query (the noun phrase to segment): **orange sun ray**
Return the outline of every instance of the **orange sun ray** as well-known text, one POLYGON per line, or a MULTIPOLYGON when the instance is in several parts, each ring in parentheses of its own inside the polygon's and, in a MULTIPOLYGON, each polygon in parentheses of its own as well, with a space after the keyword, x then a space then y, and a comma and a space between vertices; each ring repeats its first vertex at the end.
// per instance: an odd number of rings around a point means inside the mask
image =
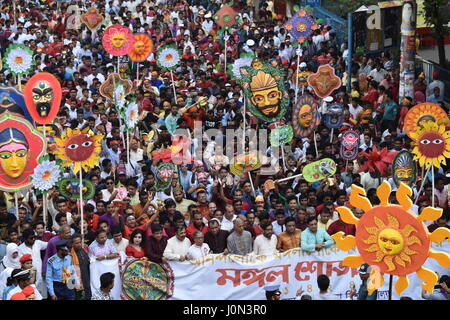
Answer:
POLYGON ((370 275, 369 281, 367 284, 367 289, 369 294, 371 294, 376 290, 382 287, 384 283, 384 278, 377 268, 372 268, 370 275))
POLYGON ((450 268, 450 259, 449 255, 445 254, 446 253, 436 251, 434 250, 430 250, 429 255, 429 257, 435 259, 441 266, 446 268, 450 268))
POLYGON ((434 242, 441 242, 445 240, 447 237, 447 241, 450 242, 450 230, 447 228, 439 227, 441 228, 438 228, 430 234, 430 240, 434 242))
POLYGON ((335 241, 339 249, 344 251, 348 251, 355 247, 356 245, 355 237, 353 235, 349 235, 345 237, 344 238, 345 233, 341 231, 331 236, 335 241))
POLYGON ((400 276, 397 281, 396 280, 395 287, 396 292, 400 297, 402 293, 409 285, 409 280, 407 276, 400 276))
POLYGON ((397 200, 404 210, 408 210, 412 205, 413 203, 411 199, 412 194, 412 190, 405 183, 401 182, 400 181, 400 185, 396 193, 396 198, 397 200))
POLYGON ((394 257, 389 255, 387 256, 385 256, 385 258, 383 260, 388 267, 388 271, 392 271, 396 269, 395 264, 393 262, 394 257))
POLYGON ((335 210, 337 210, 340 216, 341 220, 348 224, 351 224, 356 225, 359 221, 359 219, 355 217, 353 213, 349 208, 345 207, 339 207, 335 210))
POLYGON ((351 255, 346 257, 345 257, 343 261, 342 260, 342 265, 345 266, 351 267, 357 269, 355 268, 359 268, 362 264, 366 263, 360 255, 351 255))
POLYGON ((427 291, 431 293, 433 292, 433 289, 435 285, 438 280, 438 278, 437 274, 429 269, 422 266, 416 273, 419 278, 424 281, 422 284, 422 288, 427 291))
POLYGON ((352 191, 349 198, 350 200, 351 205, 363 210, 365 212, 366 212, 372 208, 372 204, 370 202, 368 198, 366 198, 366 193, 364 189, 358 186, 354 185, 352 185, 352 191))
POLYGON ((422 210, 421 214, 419 215, 418 220, 423 221, 434 221, 438 220, 441 216, 443 211, 444 210, 440 208, 426 207, 426 208, 422 210))
POLYGON ((391 187, 388 181, 386 179, 377 189, 376 194, 380 201, 380 205, 385 206, 387 206, 389 203, 389 198, 391 191, 391 187))

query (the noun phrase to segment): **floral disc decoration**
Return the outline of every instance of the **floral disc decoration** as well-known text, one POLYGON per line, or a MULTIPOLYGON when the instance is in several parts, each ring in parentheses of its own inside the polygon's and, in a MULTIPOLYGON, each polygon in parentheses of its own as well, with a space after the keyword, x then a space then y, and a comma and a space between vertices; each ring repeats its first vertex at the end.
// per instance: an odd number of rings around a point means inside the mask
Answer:
POLYGON ((409 151, 403 150, 398 153, 394 159, 392 169, 393 178, 397 186, 400 186, 400 181, 411 187, 416 181, 417 176, 417 172, 416 165, 413 159, 413 155, 409 151))
POLYGON ((62 89, 60 83, 56 77, 49 73, 45 72, 37 73, 29 79, 25 86, 24 91, 25 102, 28 110, 35 122, 41 124, 49 124, 55 119, 60 107, 62 94, 62 89))
POLYGON ((8 71, 14 75, 24 75, 29 73, 35 64, 35 60, 33 58, 33 51, 29 48, 24 45, 18 44, 11 44, 7 49, 4 56, 3 61, 5 66, 8 71))
POLYGON ((122 83, 118 83, 120 84, 117 84, 114 90, 114 100, 115 106, 117 110, 120 115, 123 115, 125 108, 126 99, 125 89, 122 83))
POLYGON ((217 24, 222 28, 228 27, 232 27, 233 25, 237 25, 240 23, 236 20, 237 18, 237 12, 232 8, 228 5, 226 4, 218 11, 214 17, 217 24))
POLYGON ((424 166, 428 168, 431 164, 437 168, 440 168, 442 162, 442 164, 446 165, 446 158, 450 158, 450 131, 446 131, 445 125, 439 125, 431 121, 421 122, 421 128, 417 129, 411 134, 411 138, 414 140, 415 146, 411 152, 415 155, 413 160, 419 160, 419 165, 424 166))
POLYGON ((173 177, 174 174, 176 170, 176 166, 173 163, 169 162, 161 162, 158 166, 154 172, 155 176, 155 187, 157 192, 163 191, 169 187, 172 181, 173 177))
POLYGON ((291 34, 294 39, 300 43, 304 42, 312 33, 312 32, 318 28, 316 21, 308 15, 305 9, 301 8, 285 25, 285 29, 291 34))
POLYGON ((341 80, 335 73, 334 68, 327 64, 328 65, 320 65, 316 73, 310 75, 307 80, 308 84, 312 87, 316 95, 322 99, 327 97, 332 94, 333 91, 337 89, 341 86, 341 80))
POLYGON ((134 37, 132 31, 128 28, 124 26, 120 25, 112 25, 105 29, 102 40, 102 44, 106 51, 114 56, 122 56, 128 54, 133 47, 134 41, 134 37))
POLYGON ((160 67, 167 70, 174 70, 178 65, 181 61, 181 55, 178 49, 175 45, 168 45, 161 47, 157 52, 156 59, 159 67, 160 67))
POLYGON ((241 69, 242 68, 251 66, 252 62, 255 56, 249 53, 244 53, 242 54, 241 54, 240 58, 236 59, 233 64, 228 65, 227 71, 231 78, 236 81, 240 81, 242 80, 241 69))
POLYGON ((101 140, 103 139, 103 135, 95 135, 88 127, 82 130, 78 129, 73 130, 68 127, 66 135, 59 138, 55 138, 57 146, 55 153, 63 162, 63 166, 69 167, 74 165, 73 171, 76 175, 82 167, 85 172, 97 165, 100 157, 99 155, 101 151, 101 140))
POLYGON ((96 30, 99 26, 103 24, 104 20, 104 18, 99 12, 97 8, 93 7, 87 9, 87 13, 81 14, 81 22, 83 23, 92 31, 96 30))
POLYGON ((429 121, 435 122, 439 124, 444 120, 447 119, 447 115, 446 111, 442 109, 439 105, 427 102, 416 105, 410 109, 407 113, 405 117, 404 124, 404 130, 407 135, 413 140, 412 133, 421 128, 423 123, 429 121))
POLYGON ((320 123, 321 119, 320 114, 318 110, 319 106, 318 102, 310 95, 306 94, 299 98, 297 103, 293 110, 292 117, 292 121, 294 132, 296 137, 306 137, 313 133, 316 128, 320 123))
MULTIPOLYGON (((79 190, 80 183, 80 179, 62 179, 59 184, 59 190, 62 196, 69 198, 80 199, 80 188, 79 190)), ((82 196, 84 200, 92 199, 95 194, 95 187, 91 181, 86 179, 82 179, 82 196)))
POLYGON ((31 177, 34 188, 42 192, 46 192, 54 186, 60 179, 62 175, 61 167, 57 163, 56 161, 52 161, 48 160, 48 156, 42 158, 40 157, 38 166, 34 169, 34 173, 31 177))
POLYGON ((291 142, 294 133, 291 125, 283 125, 272 130, 270 134, 270 141, 271 145, 275 147, 280 147, 278 146, 286 144, 290 142, 291 142))
POLYGON ((248 104, 248 108, 254 116, 263 121, 271 123, 280 120, 286 113, 289 102, 289 97, 284 85, 284 72, 278 66, 278 62, 274 60, 269 64, 263 62, 256 57, 252 62, 251 66, 246 66, 241 68, 241 80, 238 82, 242 85, 248 104))
POLYGON ((133 88, 133 85, 131 81, 126 79, 122 79, 119 74, 115 73, 111 73, 108 77, 105 82, 102 83, 99 90, 101 95, 111 101, 114 101, 115 97, 114 93, 116 88, 119 84, 123 85, 125 92, 125 96, 131 93, 133 88))
POLYGON ((382 287, 384 283, 383 273, 399 277, 394 286, 398 296, 409 286, 408 274, 415 273, 423 282, 421 287, 431 293, 438 279, 437 273, 422 266, 428 258, 433 258, 443 267, 450 268, 450 255, 443 252, 438 252, 431 249, 431 242, 440 242, 450 237, 450 230, 446 228, 438 228, 430 234, 424 222, 438 220, 444 210, 431 207, 425 207, 418 216, 410 210, 413 203, 411 199, 412 189, 402 182, 396 193, 396 199, 400 205, 389 204, 391 189, 389 182, 384 181, 378 188, 376 193, 380 201, 379 205, 373 206, 367 197, 364 188, 353 185, 350 200, 351 205, 364 211, 364 213, 360 219, 356 218, 350 209, 342 206, 337 208, 341 218, 346 223, 356 225, 356 236, 350 235, 344 237, 344 232, 338 232, 332 236, 339 248, 344 251, 348 251, 356 247, 360 255, 349 255, 342 260, 342 265, 358 269, 362 264, 366 263, 373 267, 370 276, 367 286, 369 294, 382 287))
POLYGON ((137 102, 133 101, 128 104, 125 114, 125 119, 126 119, 125 123, 128 131, 131 132, 136 126, 138 122, 139 114, 139 106, 137 102))
POLYGON ((0 190, 10 192, 28 188, 32 186, 31 175, 38 164, 38 160, 45 152, 47 147, 45 137, 34 128, 31 123, 23 118, 6 113, 0 119, 0 190))
POLYGON ((134 34, 134 42, 133 47, 130 52, 128 52, 129 57, 130 57, 133 62, 142 62, 146 60, 150 55, 153 50, 153 43, 150 37, 143 33, 139 33, 141 34, 134 34))

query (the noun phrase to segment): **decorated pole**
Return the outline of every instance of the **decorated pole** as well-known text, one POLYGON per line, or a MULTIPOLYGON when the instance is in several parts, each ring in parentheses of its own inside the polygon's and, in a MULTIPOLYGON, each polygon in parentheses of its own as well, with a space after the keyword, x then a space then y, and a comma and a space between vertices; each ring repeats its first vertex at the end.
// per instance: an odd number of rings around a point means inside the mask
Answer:
POLYGON ((229 39, 229 35, 228 37, 227 32, 225 28, 224 33, 224 74, 226 74, 227 64, 227 40, 229 39))
POLYGON ((435 184, 434 169, 434 165, 431 166, 432 177, 431 182, 432 180, 432 207, 435 207, 435 184))
POLYGON ((19 203, 18 200, 18 193, 17 191, 15 192, 14 192, 15 208, 17 216, 18 214, 19 203))
MULTIPOLYGON (((80 182, 79 186, 80 196, 80 203, 81 221, 81 225, 80 225, 82 241, 82 245, 84 248, 84 217, 83 198, 83 188, 82 173, 82 169, 80 169, 79 172, 80 182)), ((81 167, 81 164, 80 165, 81 167)))
POLYGON ((276 180, 276 182, 281 182, 286 181, 299 177, 303 175, 303 173, 299 173, 301 174, 294 175, 286 178, 276 180))
POLYGON ((404 0, 402 9, 401 36, 401 48, 400 71, 399 103, 400 105, 405 97, 414 97, 415 64, 415 47, 416 49, 415 41, 416 29, 417 7, 415 0, 404 0))
POLYGON ((420 194, 423 188, 425 181, 427 178, 428 173, 431 168, 432 165, 428 167, 422 180, 421 185, 418 192, 417 197, 415 200, 414 204, 417 204, 417 202, 420 196, 420 194))
MULTIPOLYGON (((300 55, 301 50, 300 48, 300 44, 299 47, 297 50, 297 66, 296 71, 295 88, 295 104, 297 103, 298 95, 298 77, 299 73, 300 55)), ((302 95, 303 93, 303 88, 302 90, 302 95)))
POLYGON ((172 70, 170 70, 172 85, 174 96, 175 104, 177 100, 176 91, 175 84, 173 76, 173 74, 172 70))

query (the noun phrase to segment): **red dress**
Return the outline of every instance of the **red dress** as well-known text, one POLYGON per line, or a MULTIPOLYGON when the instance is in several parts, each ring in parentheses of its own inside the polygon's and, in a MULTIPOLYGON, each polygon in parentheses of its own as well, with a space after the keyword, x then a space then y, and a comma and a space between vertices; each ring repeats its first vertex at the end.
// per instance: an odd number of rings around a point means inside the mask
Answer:
POLYGON ((137 258, 143 258, 145 255, 144 249, 142 247, 140 251, 136 250, 135 248, 130 245, 129 244, 126 248, 125 252, 127 256, 137 258))

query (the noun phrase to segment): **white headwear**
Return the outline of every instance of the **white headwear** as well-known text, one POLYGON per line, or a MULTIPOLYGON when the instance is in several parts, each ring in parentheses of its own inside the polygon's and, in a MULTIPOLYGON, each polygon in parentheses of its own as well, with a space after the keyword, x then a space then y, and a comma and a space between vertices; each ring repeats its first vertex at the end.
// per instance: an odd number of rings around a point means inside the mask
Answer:
POLYGON ((3 260, 3 263, 6 268, 10 268, 19 269, 21 268, 21 264, 19 260, 19 254, 15 259, 11 256, 16 252, 18 253, 18 248, 17 244, 13 243, 11 243, 7 245, 6 250, 6 254, 3 260))

